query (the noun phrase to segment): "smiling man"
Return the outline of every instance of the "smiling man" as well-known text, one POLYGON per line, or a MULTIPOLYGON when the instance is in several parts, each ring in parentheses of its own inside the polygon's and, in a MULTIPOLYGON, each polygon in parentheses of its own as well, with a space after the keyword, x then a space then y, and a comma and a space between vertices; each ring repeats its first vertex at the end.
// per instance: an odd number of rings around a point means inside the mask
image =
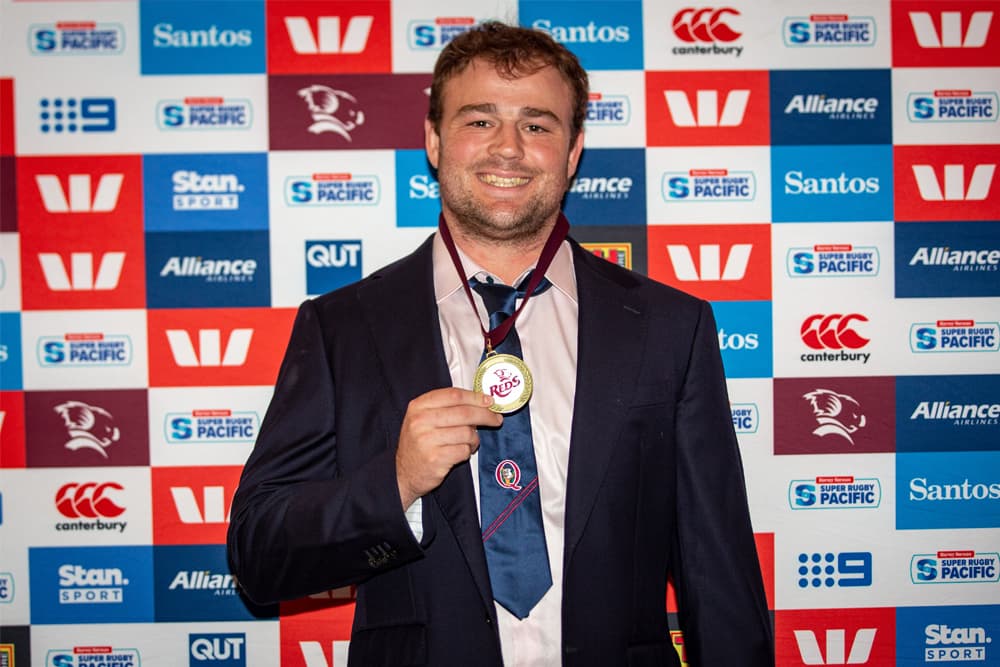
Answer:
POLYGON ((350 646, 350 665, 519 666, 680 665, 670 641, 664 595, 669 576, 677 590, 689 666, 763 667, 773 665, 772 633, 753 538, 712 313, 708 304, 595 257, 571 240, 559 205, 580 160, 588 80, 574 55, 540 31, 487 23, 449 42, 436 64, 425 131, 428 160, 438 170, 442 207, 438 231, 411 255, 352 285, 302 304, 266 418, 235 497, 228 543, 231 567, 248 595, 259 602, 289 599, 356 583, 357 604, 350 646))

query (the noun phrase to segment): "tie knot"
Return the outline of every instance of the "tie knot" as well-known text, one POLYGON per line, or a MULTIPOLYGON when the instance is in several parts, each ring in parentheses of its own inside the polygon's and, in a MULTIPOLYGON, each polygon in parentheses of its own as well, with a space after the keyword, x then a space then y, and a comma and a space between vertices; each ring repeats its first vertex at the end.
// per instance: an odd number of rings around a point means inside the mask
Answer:
MULTIPOLYGON (((491 322, 495 319, 502 321, 512 315, 515 309, 516 300, 525 296, 525 292, 533 273, 529 273, 516 288, 495 282, 483 282, 474 277, 470 279, 469 284, 482 298, 485 306, 490 316, 491 322)), ((548 279, 543 277, 531 295, 536 296, 549 288, 551 284, 548 279)))

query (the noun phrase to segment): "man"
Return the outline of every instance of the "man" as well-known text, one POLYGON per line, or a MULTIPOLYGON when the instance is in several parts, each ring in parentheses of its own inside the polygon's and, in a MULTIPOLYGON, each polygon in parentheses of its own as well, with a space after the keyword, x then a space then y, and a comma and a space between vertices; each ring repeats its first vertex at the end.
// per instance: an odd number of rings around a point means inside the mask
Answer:
MULTIPOLYGON (((232 569, 250 597, 259 601, 289 599, 348 584, 359 585, 349 659, 352 665, 680 665, 669 638, 664 595, 669 572, 677 590, 689 664, 698 667, 753 667, 773 665, 772 638, 711 310, 707 304, 597 258, 563 237, 565 221, 559 207, 581 155, 588 82, 574 55, 540 32, 490 23, 453 40, 437 61, 425 131, 428 160, 438 170, 442 207, 440 231, 413 254, 348 287, 306 302, 300 309, 270 407, 234 501, 228 547, 232 569), (492 391, 497 402, 471 389, 478 365, 516 339, 535 388, 526 407, 501 415, 494 412, 506 391, 492 391), (522 285, 512 333, 494 332, 490 291, 511 294, 522 285), (494 451, 502 438, 533 442, 533 454, 499 455, 494 451), (498 514, 492 508, 497 491, 510 494, 498 514)), ((500 371, 512 386, 528 379, 516 369, 500 371)))

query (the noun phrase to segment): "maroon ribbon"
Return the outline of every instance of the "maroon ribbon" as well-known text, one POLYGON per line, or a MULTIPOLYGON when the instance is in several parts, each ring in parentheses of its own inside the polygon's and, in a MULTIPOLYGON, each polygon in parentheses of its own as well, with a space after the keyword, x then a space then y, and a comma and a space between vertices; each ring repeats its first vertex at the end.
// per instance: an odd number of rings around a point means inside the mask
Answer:
MULTIPOLYGON (((559 247, 568 234, 569 222, 561 212, 543 247, 537 264, 525 289, 525 295, 520 305, 511 316, 494 329, 487 331, 480 321, 480 325, 488 352, 503 341, 513 327, 516 319, 543 278, 559 247)), ((439 217, 438 230, 461 281, 470 304, 479 319, 474 299, 455 243, 449 231, 442 213, 439 217)))

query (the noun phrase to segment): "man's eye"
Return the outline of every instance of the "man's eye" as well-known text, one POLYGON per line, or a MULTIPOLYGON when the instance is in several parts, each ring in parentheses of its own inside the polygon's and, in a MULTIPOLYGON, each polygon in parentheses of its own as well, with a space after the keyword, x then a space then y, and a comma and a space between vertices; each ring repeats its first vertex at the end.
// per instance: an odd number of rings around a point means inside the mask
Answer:
POLYGON ((474 120, 469 124, 474 127, 484 128, 489 126, 489 122, 485 120, 474 120))
POLYGON ((547 132, 546 128, 540 125, 535 124, 527 125, 527 130, 531 133, 538 133, 547 132))

